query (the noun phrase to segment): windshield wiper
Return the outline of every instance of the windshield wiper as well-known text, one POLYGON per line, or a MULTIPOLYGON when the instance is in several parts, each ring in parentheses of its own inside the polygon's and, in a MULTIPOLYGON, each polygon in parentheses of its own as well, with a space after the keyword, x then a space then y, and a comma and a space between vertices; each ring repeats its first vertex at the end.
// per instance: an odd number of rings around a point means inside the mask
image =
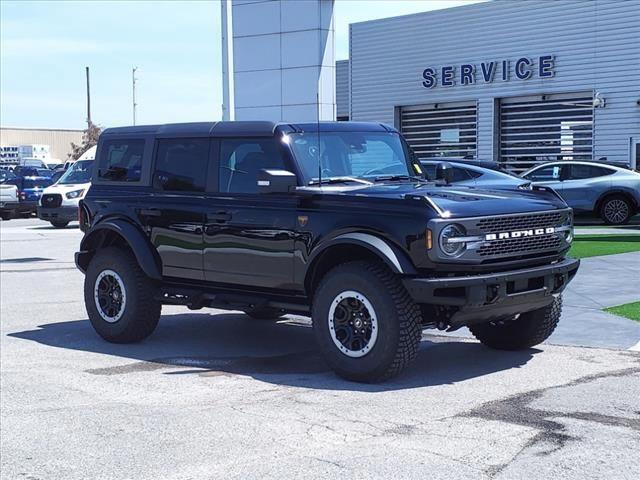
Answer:
POLYGON ((428 180, 418 176, 404 175, 383 175, 381 176, 377 176, 373 178, 373 182, 391 181, 406 180, 411 180, 425 182, 428 180))
POLYGON ((320 180, 316 179, 309 182, 309 185, 332 184, 341 183, 346 183, 353 182, 368 185, 373 184, 370 181, 358 178, 347 176, 335 177, 327 177, 320 180))

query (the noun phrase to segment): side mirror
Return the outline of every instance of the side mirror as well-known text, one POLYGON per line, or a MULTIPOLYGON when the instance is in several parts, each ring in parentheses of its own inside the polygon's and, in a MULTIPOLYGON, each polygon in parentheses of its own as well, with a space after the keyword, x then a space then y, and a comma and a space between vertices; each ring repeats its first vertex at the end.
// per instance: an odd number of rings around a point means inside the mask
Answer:
POLYGON ((439 162, 436 167, 436 180, 444 181, 445 184, 449 184, 453 182, 453 178, 454 174, 453 167, 447 162, 439 162))
POLYGON ((258 192, 262 194, 275 193, 288 193, 297 187, 297 179, 294 173, 285 170, 267 169, 261 169, 258 173, 257 178, 258 192))

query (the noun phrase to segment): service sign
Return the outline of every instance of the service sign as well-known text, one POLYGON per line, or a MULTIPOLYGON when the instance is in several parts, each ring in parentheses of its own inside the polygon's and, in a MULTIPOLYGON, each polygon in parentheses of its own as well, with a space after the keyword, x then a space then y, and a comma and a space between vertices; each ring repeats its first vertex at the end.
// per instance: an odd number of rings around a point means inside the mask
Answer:
POLYGON ((521 57, 517 59, 494 60, 480 62, 476 64, 470 63, 455 65, 446 65, 439 67, 426 67, 422 73, 422 86, 429 89, 439 86, 448 87, 459 85, 471 85, 479 83, 492 83, 497 80, 504 81, 515 80, 526 80, 536 77, 543 79, 554 77, 555 55, 542 55, 537 57, 521 57))

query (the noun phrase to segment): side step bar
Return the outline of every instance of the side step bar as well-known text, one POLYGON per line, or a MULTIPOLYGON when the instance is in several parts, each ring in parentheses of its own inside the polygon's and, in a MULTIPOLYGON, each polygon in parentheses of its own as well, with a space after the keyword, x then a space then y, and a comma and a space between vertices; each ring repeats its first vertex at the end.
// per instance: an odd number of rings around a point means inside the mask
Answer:
POLYGON ((310 306, 301 299, 300 303, 292 302, 288 300, 248 293, 214 292, 209 292, 197 289, 178 287, 168 287, 162 289, 157 298, 164 304, 175 305, 183 305, 192 310, 198 310, 206 307, 213 308, 218 308, 228 310, 243 310, 258 307, 265 307, 274 308, 285 312, 306 315, 310 314, 310 306))

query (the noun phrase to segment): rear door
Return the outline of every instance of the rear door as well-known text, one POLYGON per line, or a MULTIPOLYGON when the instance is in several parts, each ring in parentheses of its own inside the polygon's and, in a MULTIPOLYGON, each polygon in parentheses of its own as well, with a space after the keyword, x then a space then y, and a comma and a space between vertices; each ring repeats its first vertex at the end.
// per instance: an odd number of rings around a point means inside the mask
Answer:
POLYGON ((566 180, 563 181, 562 190, 561 194, 567 203, 573 208, 578 211, 594 211, 596 203, 599 197, 611 187, 611 181, 607 177, 615 171, 605 167, 573 163, 564 167, 570 169, 566 180))
POLYGON ((219 150, 216 158, 218 167, 206 201, 204 240, 205 244, 204 257, 205 279, 212 282, 250 287, 277 289, 290 288, 293 283, 293 256, 297 199, 291 194, 259 194, 257 187, 257 174, 260 169, 269 168, 293 170, 284 157, 284 151, 272 136, 251 138, 224 138, 219 140, 219 150))
POLYGON ((203 249, 204 199, 211 141, 207 136, 193 138, 157 138, 154 150, 154 163, 152 173, 152 194, 148 202, 138 212, 142 221, 151 231, 151 241, 156 248, 162 260, 163 276, 200 280, 204 279, 202 249, 203 249))

